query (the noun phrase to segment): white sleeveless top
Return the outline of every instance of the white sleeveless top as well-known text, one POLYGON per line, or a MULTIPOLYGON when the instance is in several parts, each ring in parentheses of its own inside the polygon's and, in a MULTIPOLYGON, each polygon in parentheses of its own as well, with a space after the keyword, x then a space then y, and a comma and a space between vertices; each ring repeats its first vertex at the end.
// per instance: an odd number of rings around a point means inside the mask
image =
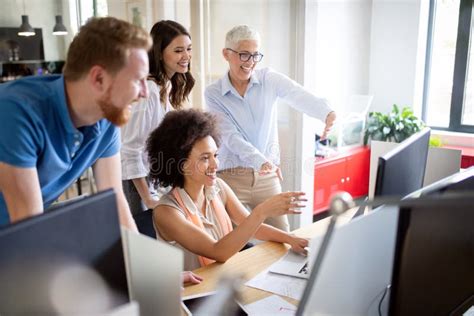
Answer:
MULTIPOLYGON (((177 189, 184 203, 190 212, 199 216, 204 226, 205 231, 216 241, 221 239, 224 235, 224 231, 218 220, 211 202, 214 198, 220 198, 225 206, 226 200, 225 192, 220 187, 220 183, 221 179, 217 179, 217 186, 204 187, 206 203, 206 216, 201 212, 198 209, 190 197, 184 189, 178 187, 177 189)), ((175 241, 167 241, 162 238, 158 229, 155 225, 155 230, 157 233, 157 239, 161 241, 166 242, 182 250, 184 254, 184 270, 193 270, 201 267, 201 266, 198 260, 198 256, 185 248, 175 241)), ((185 211, 181 209, 178 203, 171 193, 171 191, 160 199, 158 205, 165 205, 178 210, 179 214, 185 218, 186 218, 185 211)), ((159 216, 155 210, 154 212, 154 216, 159 216)))

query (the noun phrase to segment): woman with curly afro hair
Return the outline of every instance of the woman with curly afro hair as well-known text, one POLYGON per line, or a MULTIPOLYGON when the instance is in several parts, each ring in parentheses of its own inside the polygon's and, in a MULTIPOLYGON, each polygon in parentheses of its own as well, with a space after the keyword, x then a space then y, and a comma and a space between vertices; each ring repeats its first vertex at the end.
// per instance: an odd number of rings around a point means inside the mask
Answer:
POLYGON ((147 149, 150 166, 150 178, 163 186, 172 186, 172 190, 161 198, 158 206, 154 208, 153 219, 158 238, 175 245, 184 251, 184 268, 189 271, 216 261, 224 262, 241 249, 254 235, 257 239, 288 243, 295 252, 306 254, 305 248, 308 244, 307 239, 299 238, 263 223, 269 217, 300 213, 298 209, 305 206, 304 192, 287 192, 276 195, 257 205, 250 214, 226 183, 216 176, 218 165, 217 153, 219 144, 219 137, 214 115, 196 110, 181 110, 167 113, 160 126, 151 133, 147 141, 147 149))

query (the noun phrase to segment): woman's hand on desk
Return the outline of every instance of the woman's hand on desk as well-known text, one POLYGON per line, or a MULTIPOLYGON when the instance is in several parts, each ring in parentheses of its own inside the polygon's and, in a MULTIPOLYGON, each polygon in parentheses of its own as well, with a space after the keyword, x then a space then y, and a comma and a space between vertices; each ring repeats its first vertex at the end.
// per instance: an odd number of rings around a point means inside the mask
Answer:
POLYGON ((289 240, 287 243, 291 246, 291 250, 295 252, 306 256, 308 254, 308 250, 307 252, 309 242, 308 240, 304 238, 300 238, 293 235, 289 235, 289 240))
POLYGON ((201 283, 202 280, 203 282, 203 278, 201 276, 197 275, 190 271, 185 271, 182 273, 183 283, 184 284, 189 283, 193 284, 197 284, 201 283))

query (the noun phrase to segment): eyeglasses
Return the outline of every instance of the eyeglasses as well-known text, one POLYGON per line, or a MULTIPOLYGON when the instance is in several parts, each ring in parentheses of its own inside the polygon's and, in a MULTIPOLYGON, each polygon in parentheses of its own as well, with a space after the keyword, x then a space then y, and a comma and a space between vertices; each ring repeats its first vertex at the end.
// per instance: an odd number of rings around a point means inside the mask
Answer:
POLYGON ((232 49, 228 48, 225 48, 239 55, 240 61, 245 62, 249 61, 250 59, 251 57, 255 63, 261 61, 264 55, 260 53, 257 52, 257 53, 252 54, 248 52, 238 52, 232 49))

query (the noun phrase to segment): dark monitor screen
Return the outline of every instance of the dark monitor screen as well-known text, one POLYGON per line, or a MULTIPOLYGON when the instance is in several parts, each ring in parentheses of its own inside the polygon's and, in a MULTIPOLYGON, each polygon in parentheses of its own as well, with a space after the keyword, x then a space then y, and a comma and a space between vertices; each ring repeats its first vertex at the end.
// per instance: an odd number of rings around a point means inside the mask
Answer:
POLYGON ((456 315, 461 314, 474 305, 474 231, 473 227, 474 219, 474 194, 463 194, 454 196, 447 195, 443 196, 428 197, 406 201, 400 209, 392 277, 389 311, 389 315, 456 315))
POLYGON ((406 139, 395 148, 379 158, 378 163, 376 182, 374 196, 404 196, 422 187, 425 173, 430 133, 430 129, 426 128, 406 139))
POLYGON ((18 28, 8 27, 0 27, 0 62, 31 60, 44 60, 44 53, 42 32, 42 28, 35 28, 35 36, 18 36, 18 28))
POLYGON ((84 314, 99 313, 129 301, 127 281, 115 195, 112 189, 95 195, 53 208, 44 213, 0 229, 0 314, 55 314, 61 311, 65 314, 78 311, 84 314))

